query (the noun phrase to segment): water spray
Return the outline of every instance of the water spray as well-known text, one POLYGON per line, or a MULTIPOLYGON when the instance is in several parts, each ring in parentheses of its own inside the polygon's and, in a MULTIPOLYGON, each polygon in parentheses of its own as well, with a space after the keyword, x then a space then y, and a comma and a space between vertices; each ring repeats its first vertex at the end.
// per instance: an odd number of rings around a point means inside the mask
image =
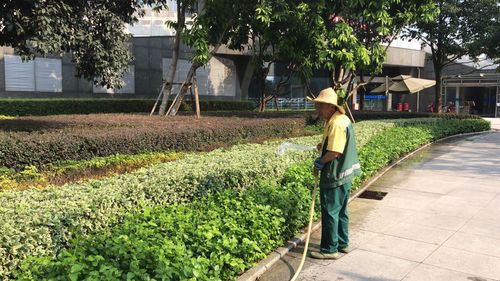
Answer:
POLYGON ((284 142, 279 145, 277 150, 276 153, 279 156, 283 156, 286 152, 291 150, 296 151, 303 151, 314 150, 317 148, 314 146, 309 146, 291 143, 289 142, 284 142))

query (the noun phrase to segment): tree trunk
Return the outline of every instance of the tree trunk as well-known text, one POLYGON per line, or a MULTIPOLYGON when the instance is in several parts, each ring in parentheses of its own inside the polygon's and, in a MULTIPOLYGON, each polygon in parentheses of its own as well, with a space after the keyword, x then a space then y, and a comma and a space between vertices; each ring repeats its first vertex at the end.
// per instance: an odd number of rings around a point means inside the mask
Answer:
POLYGON ((435 95, 434 108, 434 112, 439 113, 443 112, 442 111, 442 104, 441 85, 442 80, 441 82, 442 72, 441 74, 442 69, 438 67, 434 67, 435 71, 435 78, 436 82, 435 87, 435 95))
POLYGON ((335 84, 335 71, 333 70, 329 70, 329 77, 330 87, 334 88, 335 84))
POLYGON ((258 75, 257 75, 259 82, 260 97, 259 112, 264 112, 266 105, 267 100, 266 99, 266 84, 265 84, 267 76, 268 75, 271 64, 270 62, 267 67, 263 66, 262 65, 258 71, 258 75))
POLYGON ((167 77, 166 83, 162 99, 162 102, 159 111, 159 115, 164 115, 167 107, 168 99, 171 93, 177 67, 178 60, 179 54, 182 29, 185 23, 185 18, 184 9, 177 3, 177 23, 178 25, 176 30, 176 34, 174 40, 174 45, 172 53, 172 57, 169 71, 167 77))

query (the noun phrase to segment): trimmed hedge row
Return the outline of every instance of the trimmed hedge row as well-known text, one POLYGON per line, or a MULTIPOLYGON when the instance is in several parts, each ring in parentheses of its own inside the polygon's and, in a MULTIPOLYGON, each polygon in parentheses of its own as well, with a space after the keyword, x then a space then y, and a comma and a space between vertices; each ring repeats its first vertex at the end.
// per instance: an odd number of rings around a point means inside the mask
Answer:
MULTIPOLYGON (((464 114, 444 113, 439 114, 433 113, 400 112, 357 111, 353 111, 352 114, 356 122, 370 120, 393 119, 429 118, 461 119, 478 119, 482 117, 475 115, 464 114)), ((240 111, 216 111, 203 113, 204 116, 233 117, 248 118, 305 118, 308 120, 308 124, 315 124, 319 122, 323 123, 317 118, 317 114, 312 109, 307 111, 268 111, 260 113, 255 111, 248 111, 244 112, 240 111)))
MULTIPOLYGON (((275 152, 279 142, 239 145, 229 149, 221 149, 199 156, 192 155, 178 161, 159 165, 133 173, 99 181, 92 181, 85 184, 76 184, 39 190, 30 190, 22 192, 5 192, 0 194, 0 220, 3 224, 0 230, 0 277, 7 279, 12 278, 12 273, 28 256, 50 256, 68 247, 76 231, 85 236, 94 233, 109 233, 110 227, 119 223, 127 213, 143 205, 151 206, 187 202, 214 192, 230 189, 245 189, 256 185, 263 180, 280 180, 290 166, 312 158, 315 152, 298 153, 290 152, 281 157, 276 156, 275 152)), ((470 131, 487 129, 490 124, 482 120, 455 120, 431 119, 430 132, 440 136, 470 131), (433 133, 433 128, 439 131, 433 133)), ((359 139, 358 143, 368 143, 388 130, 400 129, 388 122, 367 121, 366 129, 373 133, 379 127, 384 127, 370 138, 363 138, 363 130, 358 129, 359 123, 355 125, 359 139)), ((309 145, 318 143, 319 136, 292 139, 289 141, 309 145)), ((302 167, 305 174, 310 170, 310 161, 302 167)), ((289 216, 295 221, 298 226, 302 216, 289 216)), ((400 145, 396 141, 386 144, 391 147, 400 145)), ((290 234, 295 227, 291 227, 285 233, 290 234)), ((405 131, 393 135, 399 138, 405 131)), ((301 180, 311 182, 305 175, 301 180)), ((290 181, 301 182, 296 177, 290 181)), ((360 151, 368 145, 362 145, 360 151)), ((366 159, 361 165, 366 166, 366 159)), ((418 120, 416 124, 424 122, 418 120)), ((391 152, 392 157, 397 157, 391 152)))
MULTIPOLYGON (((180 117, 172 118, 111 114, 101 115, 64 115, 44 117, 23 117, 10 120, 0 120, 0 167, 6 167, 21 171, 27 166, 34 166, 42 171, 46 164, 70 160, 87 160, 92 158, 117 154, 133 154, 171 150, 172 151, 204 151, 245 141, 259 141, 271 138, 302 135, 307 134, 304 130, 306 124, 311 124, 315 122, 311 116, 307 120, 297 115, 286 115, 290 118, 250 118, 206 117, 196 122, 192 117, 180 117)), ((442 119, 459 119, 465 117, 460 115, 439 115, 442 119)), ((316 125, 318 130, 321 130, 320 125, 316 125)))
MULTIPOLYGON (((121 113, 144 112, 150 112, 154 105, 155 100, 141 99, 117 99, 104 98, 100 99, 0 99, 0 114, 13 116, 44 115, 75 114, 106 113, 121 113)), ((254 103, 247 101, 209 101, 201 100, 200 105, 201 111, 222 110, 250 110, 254 109, 254 103)), ((185 101, 181 106, 180 111, 193 111, 193 106, 191 101, 185 101)))
MULTIPOLYGON (((76 239, 68 250, 63 250, 56 258, 51 256, 28 260, 23 266, 19 280, 57 279, 68 275, 76 279, 96 278, 123 279, 138 277, 143 280, 154 279, 184 280, 192 278, 198 280, 232 280, 243 270, 252 266, 253 262, 263 258, 283 241, 291 236, 306 222, 310 200, 309 193, 313 181, 310 169, 310 160, 301 164, 292 166, 284 173, 281 182, 272 181, 256 184, 255 188, 250 188, 243 194, 226 190, 214 196, 209 196, 193 204, 153 207, 147 207, 142 211, 127 218, 124 223, 116 226, 109 233, 93 235, 76 239)), ((481 120, 423 122, 415 120, 410 127, 401 127, 405 123, 398 123, 399 127, 388 128, 374 137, 365 145, 360 148, 362 166, 370 170, 375 167, 366 161, 371 158, 381 159, 377 163, 380 169, 386 164, 430 141, 450 134, 463 133, 475 130, 489 129, 488 123, 481 120)), ((361 178, 367 178, 366 172, 361 178)))
POLYGON ((226 146, 244 141, 259 141, 271 138, 304 135, 305 119, 238 119, 211 117, 196 121, 189 117, 179 117, 168 119, 161 117, 114 115, 90 115, 88 116, 59 116, 20 118, 13 120, 0 120, 0 154, 0 166, 8 167, 20 172, 26 166, 33 165, 42 170, 44 165, 68 160, 86 160, 101 156, 107 156, 117 154, 134 154, 161 151, 208 151, 218 147, 226 146))
POLYGON ((39 171, 35 166, 27 166, 21 171, 17 173, 14 169, 0 168, 0 192, 8 190, 24 190, 30 188, 42 188, 49 185, 61 185, 65 183, 76 182, 81 180, 97 178, 130 172, 146 166, 178 160, 184 157, 186 153, 172 152, 153 152, 147 153, 128 155, 119 154, 103 157, 96 157, 89 160, 79 161, 67 161, 48 165, 43 171, 39 171))

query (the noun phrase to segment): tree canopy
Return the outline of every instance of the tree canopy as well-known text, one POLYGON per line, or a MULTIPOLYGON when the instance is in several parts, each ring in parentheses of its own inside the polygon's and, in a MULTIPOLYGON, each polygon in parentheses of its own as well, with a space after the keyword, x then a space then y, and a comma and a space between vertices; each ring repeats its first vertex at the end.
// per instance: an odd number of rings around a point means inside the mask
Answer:
POLYGON ((439 110, 442 104, 440 92, 442 71, 447 66, 463 56, 469 56, 473 60, 477 60, 482 53, 494 59, 499 57, 500 51, 499 43, 500 33, 500 6, 497 0, 446 0, 436 2, 440 12, 438 16, 432 21, 423 21, 419 20, 405 31, 407 35, 420 40, 429 47, 432 53, 432 59, 434 67, 436 82, 435 90, 436 94, 435 98, 436 110, 439 110))
MULTIPOLYGON (((432 0, 413 0, 409 1, 391 0, 374 1, 368 0, 348 1, 332 0, 328 1, 266 0, 232 1, 226 0, 205 0, 191 29, 187 29, 182 22, 168 23, 177 30, 181 39, 194 50, 193 60, 195 68, 207 62, 221 43, 236 51, 246 47, 252 50, 254 63, 265 79, 270 63, 280 62, 287 66, 288 71, 306 80, 310 78, 314 69, 325 68, 331 71, 331 85, 339 89, 362 72, 369 74, 380 72, 385 56, 384 43, 389 43, 392 37, 400 32, 403 27, 416 21, 423 22, 432 19, 437 12, 432 0)), ((58 0, 53 1, 36 0, 32 1, 11 1, 0 3, 0 45, 15 47, 17 53, 31 59, 35 54, 70 53, 77 69, 77 74, 109 87, 118 86, 131 58, 127 47, 128 37, 123 27, 124 23, 134 24, 143 5, 150 5, 159 9, 166 9, 168 0, 88 1, 58 0)), ((182 14, 193 9, 198 3, 193 0, 178 0, 179 10, 182 14)))
POLYGON ((87 78, 108 86, 120 86, 122 73, 127 69, 131 57, 127 45, 129 37, 124 31, 124 23, 132 24, 137 20, 136 13, 145 2, 137 0, 121 1, 111 1, 107 0, 91 1, 57 0, 52 1, 38 0, 31 1, 1 1, 0 6, 0 45, 13 47, 18 54, 25 58, 33 58, 36 54, 41 55, 71 53, 73 61, 76 65, 77 75, 87 78))

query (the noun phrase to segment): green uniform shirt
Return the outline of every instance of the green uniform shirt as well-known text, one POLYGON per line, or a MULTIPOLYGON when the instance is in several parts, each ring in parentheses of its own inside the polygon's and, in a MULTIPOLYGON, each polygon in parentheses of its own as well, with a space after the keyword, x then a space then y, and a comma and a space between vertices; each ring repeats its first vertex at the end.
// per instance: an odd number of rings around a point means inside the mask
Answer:
POLYGON ((360 175, 361 169, 357 152, 356 145, 355 135, 352 123, 346 115, 337 112, 327 123, 323 137, 322 152, 322 156, 324 156, 328 150, 334 151, 342 154, 334 160, 326 164, 321 172, 320 179, 320 188, 335 188, 346 183, 351 183, 354 176, 360 175), (339 145, 342 147, 339 149, 339 145))

